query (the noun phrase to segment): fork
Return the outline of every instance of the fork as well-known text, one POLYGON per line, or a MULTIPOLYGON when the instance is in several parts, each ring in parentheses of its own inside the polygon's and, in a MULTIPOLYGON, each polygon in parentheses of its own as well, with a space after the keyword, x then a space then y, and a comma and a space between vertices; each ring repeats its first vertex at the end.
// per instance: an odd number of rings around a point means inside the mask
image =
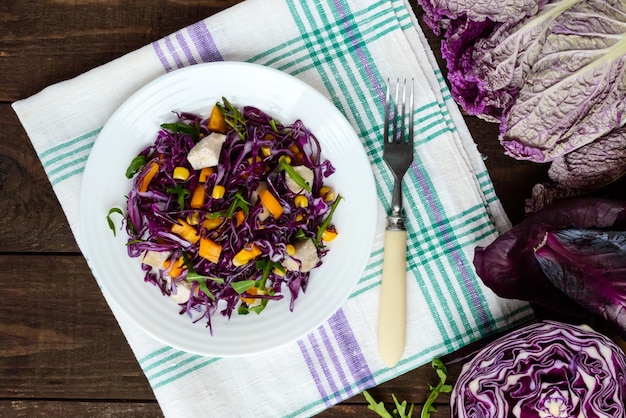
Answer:
POLYGON ((392 367, 399 361, 404 351, 406 331, 406 254, 407 234, 405 226, 405 218, 402 206, 402 180, 413 159, 413 143, 414 105, 413 100, 414 82, 411 78, 409 97, 408 116, 406 112, 407 80, 403 80, 400 98, 400 80, 398 79, 395 86, 395 96, 392 103, 390 81, 386 83, 384 142, 383 152, 385 161, 393 173, 394 179, 391 207, 391 212, 388 216, 384 239, 384 249, 378 332, 378 347, 381 358, 387 367, 392 367), (408 117, 408 135, 405 135, 407 115, 408 117), (397 125, 400 118, 400 126, 397 125))

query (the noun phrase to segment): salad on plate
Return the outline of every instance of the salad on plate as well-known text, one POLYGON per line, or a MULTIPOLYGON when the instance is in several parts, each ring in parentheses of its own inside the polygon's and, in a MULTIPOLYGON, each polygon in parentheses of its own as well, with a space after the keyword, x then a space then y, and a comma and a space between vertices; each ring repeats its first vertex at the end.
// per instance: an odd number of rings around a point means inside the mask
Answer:
POLYGON ((224 98, 215 105, 207 119, 193 113, 177 112, 176 122, 162 124, 154 143, 145 148, 133 159, 125 175, 133 180, 125 212, 118 208, 111 209, 108 220, 114 231, 111 215, 116 212, 123 214, 129 256, 140 258, 145 281, 155 285, 181 307, 180 313, 189 315, 195 322, 204 319, 211 330, 211 318, 216 312, 230 318, 233 312, 240 314, 259 313, 272 301, 290 297, 290 311, 301 292, 306 292, 311 270, 319 266, 338 232, 332 222, 333 214, 342 197, 324 182, 335 170, 330 161, 322 158, 319 142, 300 120, 286 126, 254 106, 236 107, 224 98))

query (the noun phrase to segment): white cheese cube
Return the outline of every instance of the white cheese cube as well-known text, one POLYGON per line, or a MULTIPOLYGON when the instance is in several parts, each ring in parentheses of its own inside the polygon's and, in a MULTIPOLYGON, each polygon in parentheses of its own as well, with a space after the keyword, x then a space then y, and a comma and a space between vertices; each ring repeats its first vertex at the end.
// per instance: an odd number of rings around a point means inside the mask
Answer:
POLYGON ((192 167, 196 170, 199 170, 206 167, 213 167, 217 165, 219 161, 219 158, 223 144, 226 138, 226 135, 213 132, 199 141, 189 152, 187 158, 192 167))
MULTIPOLYGON (((313 183, 314 177, 314 172, 309 168, 303 165, 293 166, 294 171, 300 175, 305 181, 310 187, 313 183)), ((287 174, 285 178, 287 187, 293 192, 298 193, 302 192, 303 188, 301 187, 287 174)))
POLYGON ((161 269, 165 261, 170 257, 171 253, 168 251, 156 251, 146 250, 143 254, 141 258, 141 262, 154 268, 161 269))
POLYGON ((292 256, 288 257, 283 260, 282 264, 287 270, 294 271, 308 272, 314 268, 319 263, 319 258, 316 247, 312 240, 307 239, 294 244, 295 252, 292 256))
POLYGON ((185 280, 184 282, 180 283, 175 283, 175 290, 176 292, 175 295, 173 290, 169 297, 178 304, 185 303, 188 301, 191 295, 191 284, 185 280))

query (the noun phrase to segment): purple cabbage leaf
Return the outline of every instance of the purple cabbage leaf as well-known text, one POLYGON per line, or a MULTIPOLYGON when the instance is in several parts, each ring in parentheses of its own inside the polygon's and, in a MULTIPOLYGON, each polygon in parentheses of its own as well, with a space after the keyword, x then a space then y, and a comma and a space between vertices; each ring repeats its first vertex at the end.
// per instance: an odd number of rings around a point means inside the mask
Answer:
MULTIPOLYGON (((587 144, 625 124, 626 100, 626 3, 622 1, 589 0, 577 2, 555 17, 548 31, 540 53, 533 64, 515 101, 503 117, 501 128, 501 141, 507 153, 518 159, 526 159, 538 162, 551 161, 555 158, 587 144)), ((531 24, 533 20, 519 23, 525 26, 531 24)))
POLYGON ((549 26, 564 8, 568 7, 577 0, 564 0, 555 4, 547 4, 534 18, 525 20, 513 19, 503 23, 489 25, 485 22, 477 22, 465 19, 459 19, 450 25, 442 44, 442 54, 447 63, 451 92, 457 102, 470 114, 492 122, 500 122, 507 110, 515 101, 533 66, 540 56, 549 26))
POLYGON ((621 127, 587 145, 555 159, 551 164, 548 173, 551 180, 562 187, 584 191, 594 190, 606 186, 626 174, 626 135, 626 127, 621 127))
POLYGON ((562 229, 564 230, 547 231, 543 240, 535 250, 535 256, 545 275, 554 286, 591 312, 619 326, 622 331, 626 334, 626 231, 615 231, 576 229, 562 229))
POLYGON ((510 0, 489 3, 483 2, 451 2, 422 0, 426 23, 445 29, 442 41, 442 54, 446 62, 452 95, 467 113, 500 124, 500 140, 507 154, 517 159, 547 162, 592 142, 626 123, 626 3, 621 0, 560 0, 527 2, 510 0))
POLYGON ((622 291, 622 296, 626 297, 621 285, 608 283, 609 278, 618 281, 620 277, 626 279, 622 273, 625 260, 618 264, 619 252, 607 255, 605 247, 598 246, 587 248, 590 242, 572 239, 568 245, 571 252, 578 245, 577 255, 570 255, 568 275, 572 271, 574 263, 582 267, 585 263, 593 265, 596 273, 603 270, 602 274, 577 274, 575 287, 570 276, 565 276, 561 286, 555 284, 544 271, 548 248, 541 249, 546 240, 546 235, 565 234, 577 230, 593 231, 599 236, 611 237, 619 248, 621 236, 615 231, 626 231, 626 202, 599 198, 572 198, 553 203, 531 215, 508 231, 502 234, 486 247, 475 248, 474 266, 483 283, 501 297, 528 301, 568 318, 579 320, 588 316, 589 312, 602 314, 618 326, 621 331, 626 334, 626 327, 616 320, 615 312, 619 312, 624 305, 620 295, 612 295, 608 302, 603 295, 606 285, 622 291), (580 288, 584 283, 588 293, 583 301, 574 288, 580 288), (616 306, 604 307, 605 302, 616 306), (581 309, 581 305, 587 306, 589 310, 581 309))
POLYGON ((435 33, 440 34, 442 28, 446 28, 450 22, 460 18, 467 17, 470 21, 481 22, 488 20, 495 22, 505 22, 516 19, 521 16, 535 14, 538 7, 539 0, 497 0, 493 1, 487 0, 417 0, 425 12, 424 20, 435 33))

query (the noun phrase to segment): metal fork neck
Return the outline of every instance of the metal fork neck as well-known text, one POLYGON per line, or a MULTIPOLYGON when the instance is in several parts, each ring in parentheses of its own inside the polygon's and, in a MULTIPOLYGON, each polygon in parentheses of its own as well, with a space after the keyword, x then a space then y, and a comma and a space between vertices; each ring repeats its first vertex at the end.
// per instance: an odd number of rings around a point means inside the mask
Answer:
POLYGON ((401 231, 402 231, 406 230, 405 223, 405 217, 402 215, 392 215, 394 214, 387 216, 387 221, 386 230, 401 231))
POLYGON ((391 212, 387 219, 387 223, 386 230, 405 230, 405 217, 403 212, 402 205, 401 181, 396 180, 394 183, 391 206, 391 212))

